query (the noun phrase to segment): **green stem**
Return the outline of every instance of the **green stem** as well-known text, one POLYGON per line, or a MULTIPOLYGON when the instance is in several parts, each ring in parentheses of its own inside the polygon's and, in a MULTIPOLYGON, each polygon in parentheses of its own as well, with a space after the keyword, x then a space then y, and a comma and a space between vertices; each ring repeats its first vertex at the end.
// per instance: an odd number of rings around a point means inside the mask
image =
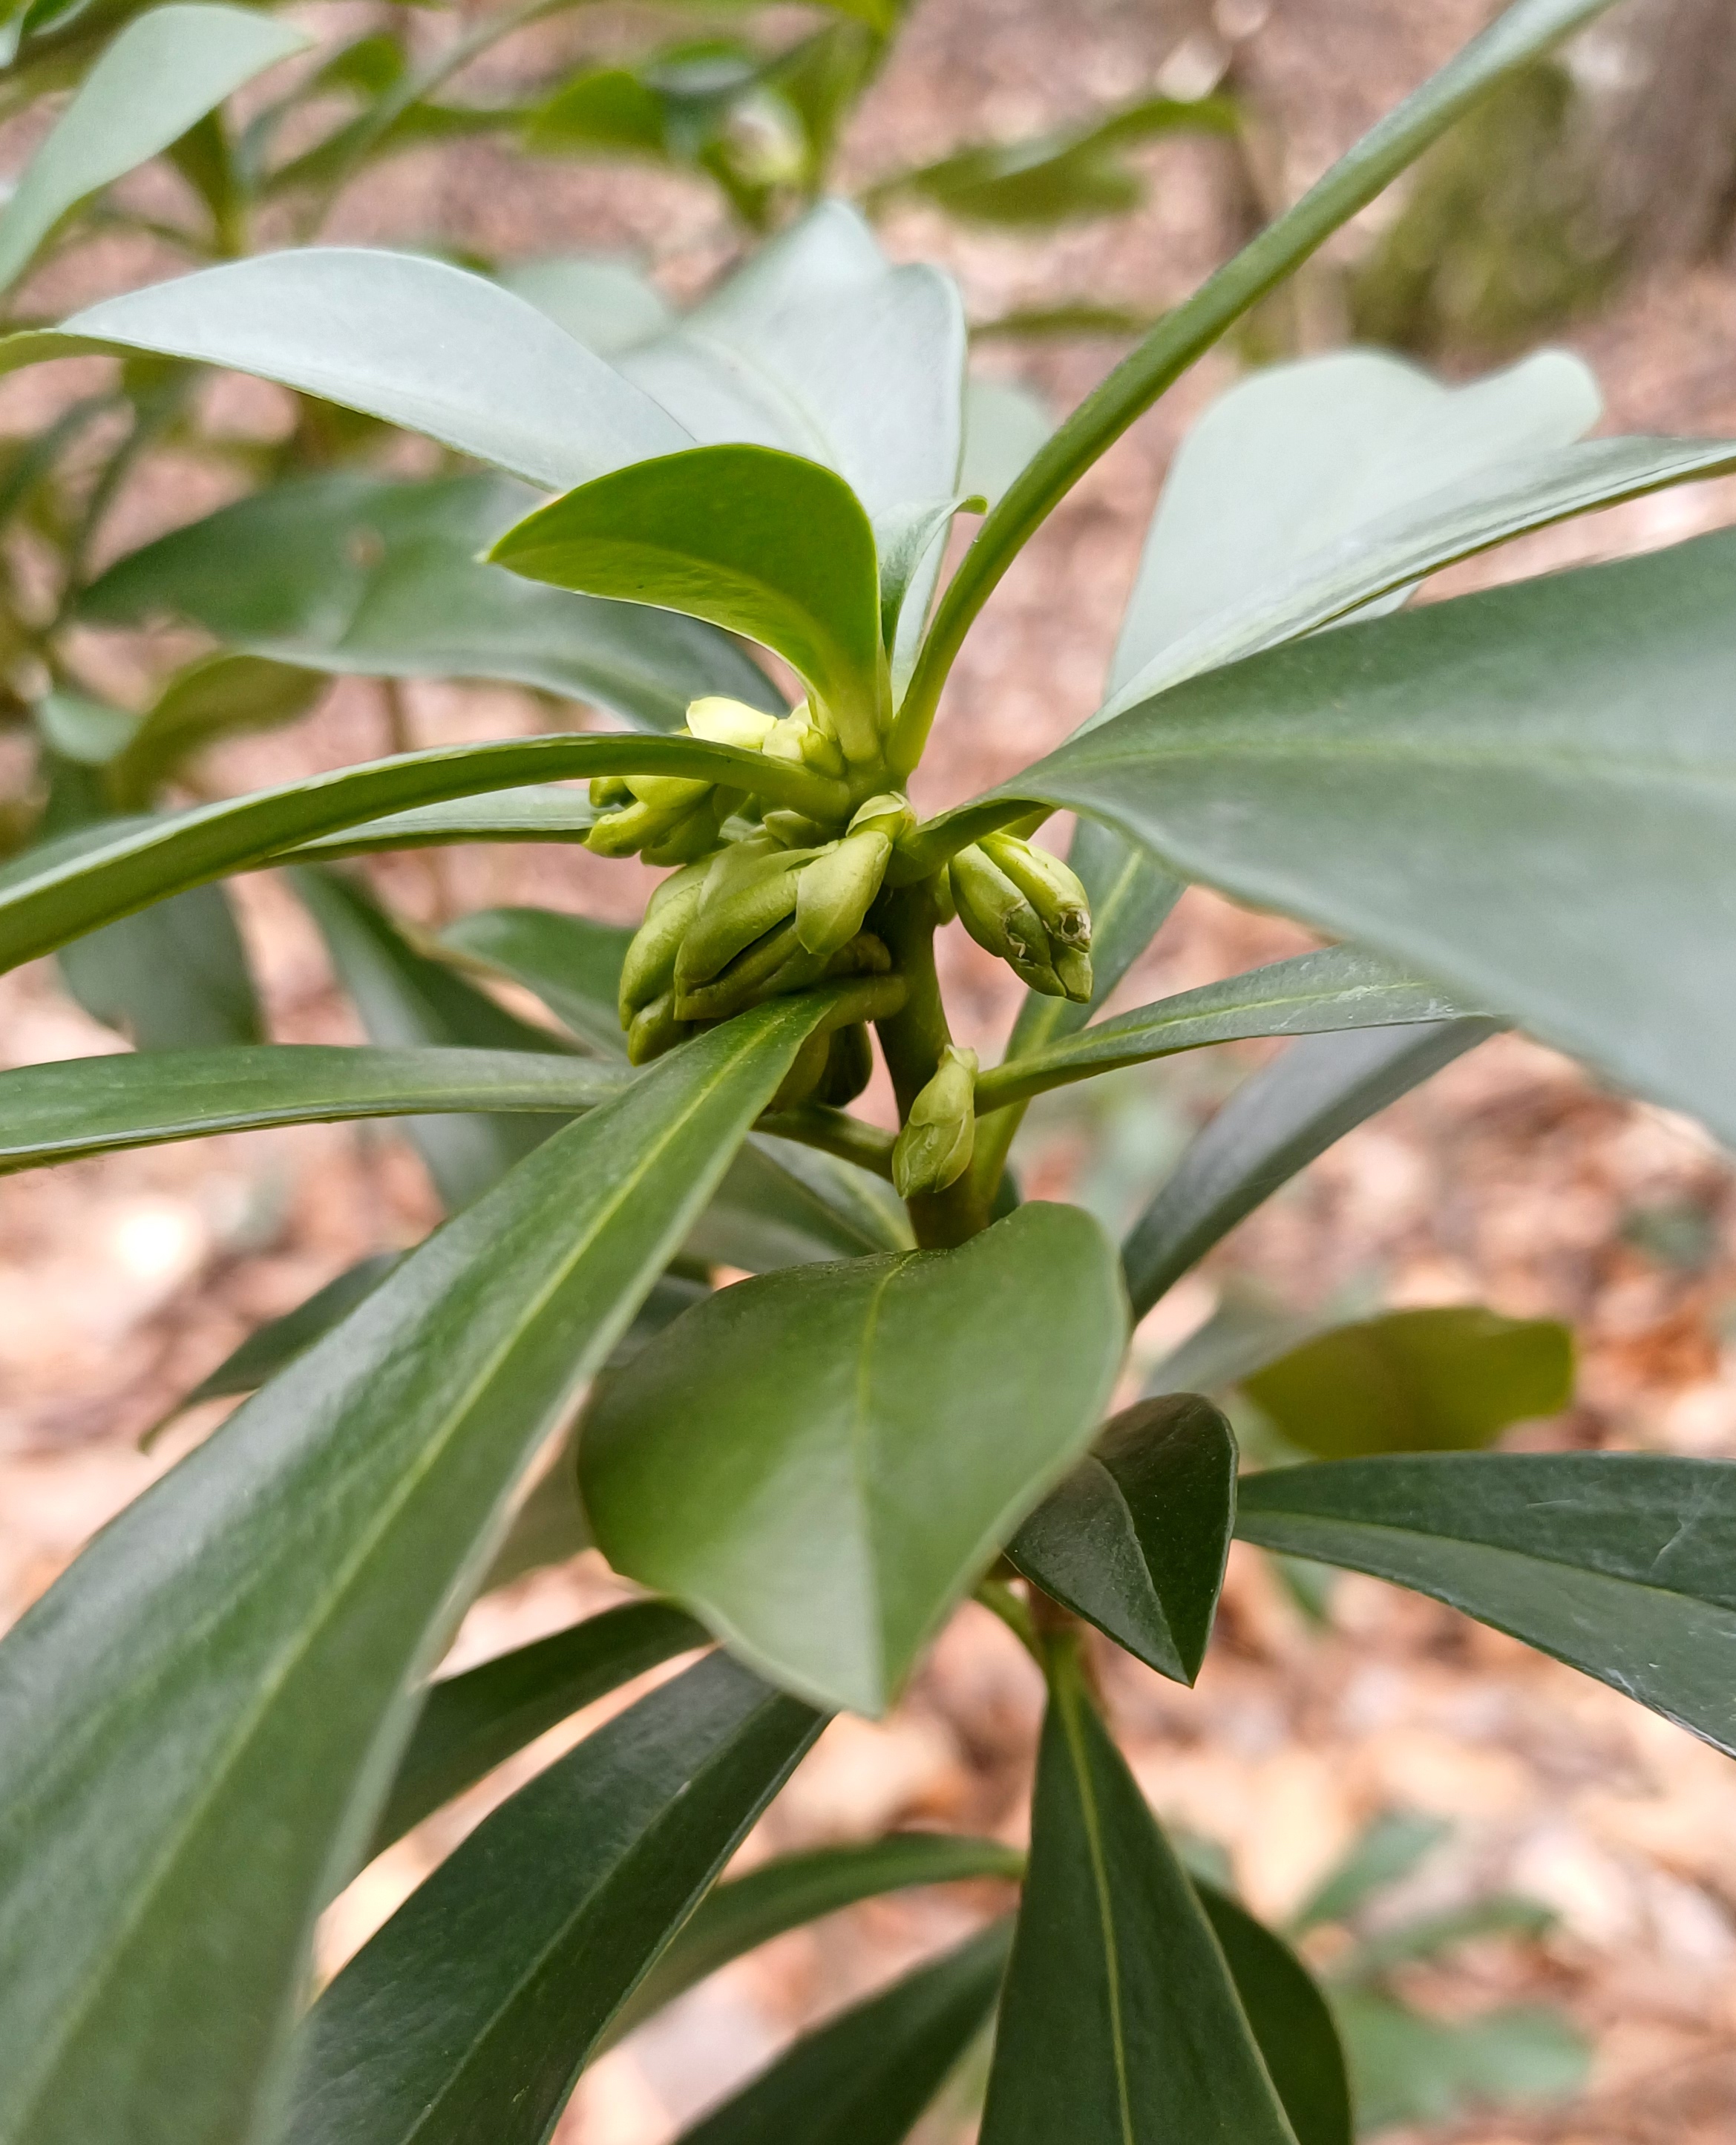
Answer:
POLYGON ((986 520, 943 597, 898 718, 889 755, 896 766, 913 767, 920 759, 946 678, 972 625, 1016 555, 1083 473, 1228 329, 1405 169, 1470 107, 1564 37, 1604 11, 1612 0, 1520 0, 1375 127, 1296 204, 1176 309, 1107 376, 1027 465, 986 520))
POLYGON ((892 1137, 882 1130, 843 1111, 809 1102, 794 1109, 766 1113, 758 1121, 756 1130, 817 1148, 863 1167, 890 1182, 892 1177, 892 1137))

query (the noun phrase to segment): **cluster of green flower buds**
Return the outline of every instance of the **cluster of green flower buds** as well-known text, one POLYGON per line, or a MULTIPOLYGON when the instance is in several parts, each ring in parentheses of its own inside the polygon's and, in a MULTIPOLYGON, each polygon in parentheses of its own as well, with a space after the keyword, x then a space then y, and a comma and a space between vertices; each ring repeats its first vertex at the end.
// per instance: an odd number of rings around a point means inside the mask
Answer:
POLYGON ((960 921, 979 945, 1007 962, 1027 985, 1040 993, 1088 1004, 1093 987, 1090 955, 1092 923, 1086 888, 1061 858, 1016 836, 997 832, 956 853, 949 866, 950 888, 960 921))

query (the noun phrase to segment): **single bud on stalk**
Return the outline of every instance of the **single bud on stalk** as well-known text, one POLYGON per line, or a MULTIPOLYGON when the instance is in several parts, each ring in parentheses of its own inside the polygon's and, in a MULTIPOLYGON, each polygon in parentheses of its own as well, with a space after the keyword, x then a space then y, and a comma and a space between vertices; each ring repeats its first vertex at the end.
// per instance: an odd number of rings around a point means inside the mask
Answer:
POLYGON ((978 1063, 975 1052, 948 1045, 935 1073, 916 1097, 893 1151, 894 1187, 903 1198, 940 1192, 960 1178, 970 1163, 975 1140, 974 1084, 978 1063))
POLYGON ((623 1029, 629 1028, 634 1015, 652 1000, 672 988, 677 951, 695 914, 709 867, 696 863, 674 873, 653 892, 642 922, 627 950, 620 974, 618 1005, 623 1029))
MULTIPOLYGON (((1065 916, 1065 936, 1059 921, 1052 928, 1022 888, 989 853, 986 844, 964 847, 952 858, 948 876, 959 918, 976 942, 1007 962, 1028 986, 1043 994, 1089 1002, 1092 983, 1088 954, 1077 942, 1082 931, 1088 946, 1090 923, 1081 888, 1077 914, 1070 896, 1064 901, 1056 891, 1058 882, 1034 870, 1024 872, 1034 884, 1041 876, 1044 902, 1058 919, 1065 916)), ((1067 868, 1052 858, 1047 860, 1077 885, 1067 868)))
POLYGON ((810 953, 827 956, 845 945, 858 933, 882 883, 892 849, 891 839, 881 831, 853 832, 807 863, 798 875, 795 910, 799 942, 810 953))
POLYGON ((1018 888, 1036 911, 1054 943, 1087 953, 1092 943, 1092 923, 1087 892, 1080 879, 1060 858, 1019 838, 1002 832, 985 835, 980 847, 1018 888))

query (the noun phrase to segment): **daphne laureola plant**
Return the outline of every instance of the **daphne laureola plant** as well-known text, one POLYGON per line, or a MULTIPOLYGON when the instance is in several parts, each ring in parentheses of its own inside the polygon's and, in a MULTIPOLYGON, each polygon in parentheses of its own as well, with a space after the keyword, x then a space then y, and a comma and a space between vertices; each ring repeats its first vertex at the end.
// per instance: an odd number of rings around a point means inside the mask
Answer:
MULTIPOLYGON (((590 2058, 699 1976, 779 1931, 883 1890, 976 1876, 1017 1881, 1017 1911, 810 2035, 687 2133, 691 2141, 904 2138, 987 2030, 986 2145, 1206 2139, 1341 2145, 1354 2120, 1332 2011, 1283 1940, 1180 1862, 1120 1755, 1094 1693, 1087 1626, 1182 1683, 1200 1671, 1231 1538, 1404 1584, 1522 1638, 1730 1751, 1736 1490, 1723 1462, 1476 1449, 1566 1396, 1567 1336, 1479 1311, 1412 1311, 1311 1336, 1202 1333, 1106 1424, 1135 1316, 1331 1140, 1506 1023, 1731 1137, 1732 537, 1403 610, 1437 568, 1560 518, 1736 467, 1732 442, 1599 438, 1584 367, 1550 354, 1460 388, 1357 351, 1253 374, 1201 420, 1163 490, 1100 713, 1060 749, 988 794, 923 820, 909 798, 953 661, 1002 575, 1057 501, 1171 383, 1490 88, 1599 12, 1602 0, 1520 0, 1127 356, 1006 484, 948 579, 947 533, 987 501, 962 489, 966 336, 945 277, 887 263, 853 209, 819 202, 682 320, 649 300, 624 340, 431 257, 315 246, 218 262, 0 341, 7 367, 105 353, 152 381, 226 366, 439 443, 461 469, 412 484, 348 465, 267 485, 68 588, 79 624, 194 623, 219 651, 141 717, 105 707, 57 669, 34 709, 72 796, 0 873, 0 953, 8 966, 64 948, 165 948, 118 936, 246 870, 284 870, 317 923, 373 1043, 152 1048, 0 1074, 0 1150, 11 1169, 246 1126, 390 1116, 419 1138, 450 1217, 408 1256, 371 1262, 250 1342, 200 1391, 253 1396, 102 1532, 0 1645, 0 2137, 8 2143, 545 2140, 590 2058), (948 1615, 974 1590, 1027 1645, 1048 1684, 1028 1849, 923 1833, 719 1874, 835 1710, 884 1711, 948 1615), (162 809, 162 784, 261 679, 416 672, 504 677, 629 724, 399 754, 254 793, 162 809), (1258 1036, 1301 1038, 1233 1094, 1117 1249, 1078 1207, 1020 1202, 1007 1161, 1025 1103, 1046 1089, 1188 1048, 1258 1036), (339 862, 383 849, 491 839, 570 840, 668 868, 634 933, 526 908, 460 917, 431 944, 400 929, 339 862), (698 1655, 509 1797, 309 2004, 314 1919, 368 1859, 547 1728, 651 1666, 698 1655), (1325 949, 1109 1018, 1099 1011, 1190 879, 1307 922, 1325 949), (431 1674, 478 1591, 591 1540, 647 1597, 455 1677, 431 1674), (1005 1058, 987 1068, 951 1032, 933 949, 953 918, 1030 987, 1005 1058), (1293 1463, 1242 1474, 1226 1416, 1191 1384, 1246 1389, 1287 1438, 1293 1463), (895 1139, 852 1112, 878 1045, 898 1101, 895 1139), (560 1030, 519 1022, 482 986, 494 976, 537 991, 560 1030), (1079 815, 1066 860, 1040 838, 1056 810, 1079 815), (792 706, 747 649, 801 680, 792 706)), ((191 15, 210 78, 149 155, 296 42, 264 17, 172 7, 122 32, 191 15)), ((79 100, 21 187, 23 258, 72 197, 79 100)))

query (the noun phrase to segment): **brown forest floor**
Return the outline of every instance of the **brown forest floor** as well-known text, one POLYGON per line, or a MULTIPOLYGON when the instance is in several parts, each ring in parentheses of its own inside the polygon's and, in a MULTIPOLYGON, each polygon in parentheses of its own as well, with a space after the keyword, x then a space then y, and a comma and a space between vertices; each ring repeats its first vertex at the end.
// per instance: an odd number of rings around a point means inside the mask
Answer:
MULTIPOLYGON (((1736 2131, 1736 1769, 1688 1737, 1566 1670, 1375 1582, 1343 1581, 1326 1631, 1306 1625, 1261 1562, 1236 1552, 1211 1660, 1191 1694, 1117 1656, 1104 1664, 1117 1724, 1159 1810, 1225 1848, 1251 1904, 1281 1915, 1370 1818, 1398 1808, 1441 1814, 1458 1828, 1415 1899, 1435 1905, 1505 1886, 1547 1901, 1559 1919, 1544 1941, 1487 1940, 1410 1984, 1443 2016, 1538 1998, 1564 2006, 1596 2043, 1591 2088, 1572 2107, 1471 2119, 1426 2133, 1435 2145, 1709 2145, 1736 2131)), ((1608 1097, 1548 1052, 1504 1039, 1341 1145, 1161 1306, 1139 1339, 1150 1356, 1199 1321, 1233 1276, 1301 1306, 1346 1288, 1405 1304, 1471 1300, 1572 1321, 1583 1343, 1579 1403, 1525 1442, 1736 1454, 1736 1203, 1728 1167, 1689 1124, 1608 1097)), ((390 1137, 326 1127, 122 1157, 15 1180, 0 1192, 0 1616, 13 1615, 50 1581, 92 1530, 221 1416, 208 1409, 144 1458, 137 1434, 243 1335, 366 1251, 415 1239, 435 1211, 413 1158, 390 1137)), ((1185 424, 1233 374, 1227 359, 1201 366, 1058 513, 997 597, 954 684, 925 789, 953 798, 1034 756, 1090 710, 1161 467, 1185 424)), ((745 1854, 860 1835, 898 1822, 1019 1834, 1040 1701, 1035 1674, 998 1625, 967 1608, 893 1719, 835 1724, 745 1854)), ((920 0, 907 41, 851 138, 853 175, 1139 92, 1166 58, 1176 24, 1151 0, 920 0)), ((991 1901, 957 1894, 882 1903, 788 1939, 707 1985, 598 2067, 561 2129, 562 2145, 656 2145, 789 2033, 961 1929, 991 1901)), ((470 147, 401 162, 356 194, 329 236, 411 239, 433 231, 509 254, 574 245, 642 249, 677 292, 699 287, 733 245, 707 194, 674 180, 505 161, 470 147)), ((970 236, 920 213, 888 226, 892 250, 952 264, 977 316, 1067 295, 1159 306, 1197 280, 1231 236, 1224 171, 1215 153, 1179 141, 1150 152, 1151 202, 1127 220, 1041 238, 970 236)), ((1286 0, 1266 20, 1240 5, 1243 62, 1276 122, 1290 192, 1479 19, 1477 0, 1286 0)), ((1599 368, 1614 430, 1716 432, 1736 426, 1736 281, 1708 271, 1634 291, 1569 341, 1599 368)), ((1073 1187, 1121 1217, 1246 1062, 1214 1053, 1036 1118, 1024 1168, 1037 1188, 1073 1187)), ((507 900, 581 901, 620 918, 634 908, 636 872, 562 852, 507 850, 394 860, 377 870, 388 897, 419 915, 507 900)), ((280 889, 249 880, 240 898, 281 1040, 351 1038, 309 931, 280 889)), ((1130 1003, 1294 948, 1299 933, 1191 894, 1127 988, 1130 1003)), ((331 1913, 324 1952, 335 1964, 501 1794, 571 1738, 563 1730, 368 1870, 331 1913)), ((1665 542, 1729 515, 1731 499, 1712 488, 1629 507, 1450 577, 1453 585, 1665 542)), ((219 773, 238 787, 383 749, 386 714, 372 688, 348 685, 294 734, 229 749, 219 773)), ((459 1640, 465 1660, 519 1643, 612 1598, 609 1575, 584 1561, 485 1602, 459 1640)), ((37 968, 0 983, 0 1063, 114 1047, 37 968)), ((515 695, 427 685, 406 695, 421 739, 501 734, 533 719, 515 695)), ((948 960, 970 1038, 997 1043, 1012 1013, 1011 978, 953 933, 948 960)), ((1117 354, 1104 343, 993 356, 1065 403, 1117 354)), ((164 470, 139 506, 137 536, 211 504, 195 471, 164 470)), ((226 386, 236 425, 272 422, 269 394, 226 386)), ((0 421, 28 421, 22 390, 0 421)))

